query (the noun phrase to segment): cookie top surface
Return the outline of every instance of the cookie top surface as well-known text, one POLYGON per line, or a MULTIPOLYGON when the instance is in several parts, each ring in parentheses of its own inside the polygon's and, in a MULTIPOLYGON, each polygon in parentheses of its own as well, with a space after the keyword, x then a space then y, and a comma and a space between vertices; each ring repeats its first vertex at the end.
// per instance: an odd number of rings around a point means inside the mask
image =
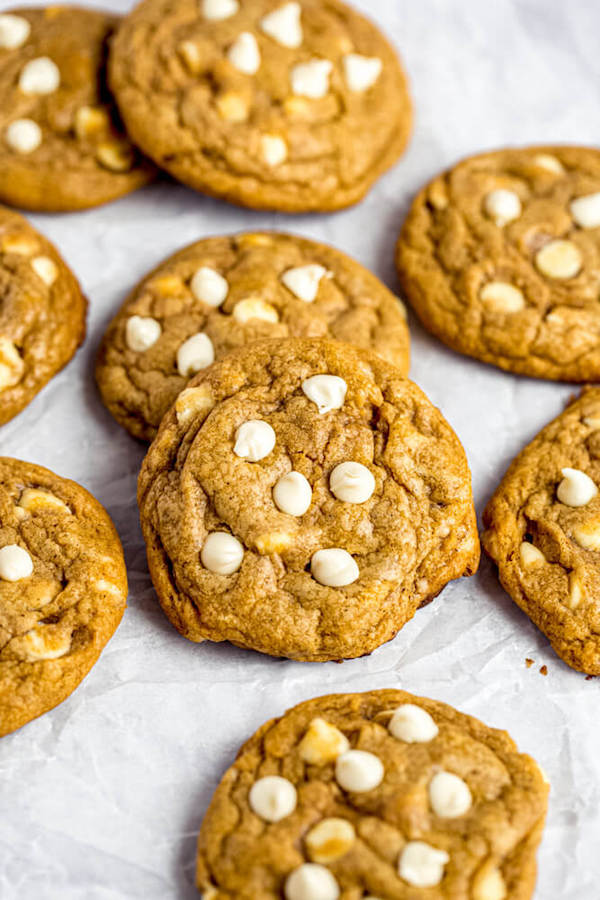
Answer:
POLYGON ((32 227, 22 216, 0 206, 0 424, 7 422, 23 409, 39 391, 72 357, 85 335, 86 302, 75 278, 52 244, 32 227))
POLYGON ((138 497, 151 574, 161 603, 174 625, 191 640, 225 640, 273 655, 310 660, 363 656, 394 636, 422 603, 434 598, 448 581, 477 568, 479 550, 468 467, 462 447, 448 424, 419 389, 381 358, 337 342, 290 339, 257 343, 216 363, 191 382, 165 417, 141 469, 138 497))
POLYGON ((499 151, 467 159, 423 188, 414 202, 398 243, 397 260, 404 292, 427 328, 454 349, 511 371, 551 379, 581 381, 600 379, 600 150, 574 147, 534 147, 499 151))
POLYGON ((498 565, 500 580, 513 599, 548 637, 556 653, 572 667, 590 674, 600 674, 600 550, 600 388, 588 388, 532 441, 513 462, 485 511, 483 540, 486 551, 498 565))
POLYGON ((99 355, 96 374, 105 404, 118 421, 137 437, 152 440, 163 416, 192 375, 222 356, 255 340, 293 336, 339 339, 377 352, 406 374, 409 366, 409 337, 404 306, 373 274, 336 249, 298 237, 273 232, 209 238, 190 245, 161 264, 131 294, 107 330, 99 355))
POLYGON ((5 735, 59 704, 74 690, 93 665, 121 620, 127 597, 126 571, 120 541, 109 517, 101 505, 83 488, 39 466, 8 458, 0 458, 0 735, 5 735))
POLYGON ((101 12, 68 6, 55 6, 44 9, 16 9, 0 14, 0 201, 33 210, 64 211, 88 208, 125 195, 150 180, 153 169, 140 158, 125 135, 104 82, 108 40, 119 19, 101 12))
POLYGON ((199 835, 197 879, 204 900, 259 897, 292 900, 358 900, 365 897, 404 900, 421 897, 458 900, 529 900, 535 884, 535 852, 540 839, 547 805, 548 785, 533 758, 520 753, 507 733, 492 728, 442 703, 395 690, 377 690, 362 694, 338 694, 307 701, 264 725, 241 749, 234 765, 225 773, 208 809, 199 835))
POLYGON ((394 50, 374 25, 338 0, 242 0, 143 0, 123 22, 114 43, 110 63, 110 81, 132 139, 156 162, 180 180, 197 189, 247 206, 288 211, 331 210, 356 202, 401 153, 410 132, 412 115, 406 80, 394 50))

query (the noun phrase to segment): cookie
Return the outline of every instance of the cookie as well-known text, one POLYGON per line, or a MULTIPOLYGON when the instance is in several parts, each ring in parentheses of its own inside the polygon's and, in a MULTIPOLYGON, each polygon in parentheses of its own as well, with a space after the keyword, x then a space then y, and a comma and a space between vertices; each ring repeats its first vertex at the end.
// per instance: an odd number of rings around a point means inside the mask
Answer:
POLYGON ((107 44, 118 22, 118 17, 92 10, 68 6, 52 6, 45 9, 20 9, 0 14, 0 201, 31 210, 66 211, 90 208, 125 195, 151 180, 153 168, 141 159, 126 136, 105 83, 107 44))
POLYGON ((357 202, 397 159, 407 144, 413 117, 405 76, 394 50, 374 25, 338 0, 177 0, 143 0, 123 22, 112 47, 109 70, 110 82, 130 135, 148 156, 182 182, 197 190, 251 207, 291 212, 334 210, 357 202))
POLYGON ((418 194, 402 231, 397 250, 397 262, 404 293, 427 328, 451 348, 506 370, 542 378, 571 381, 599 380, 600 370, 600 149, 573 147, 533 147, 488 153, 467 159, 434 180, 418 194))
POLYGON ((535 854, 541 838, 547 806, 548 785, 535 760, 519 751, 510 736, 435 700, 417 697, 400 690, 377 690, 366 693, 329 695, 304 702, 261 727, 240 750, 236 760, 220 782, 202 824, 198 843, 197 884, 205 900, 285 898, 289 900, 358 900, 362 898, 394 900, 423 897, 459 900, 530 900, 537 876, 535 854))
POLYGON ((98 356, 96 375, 104 403, 118 422, 138 438, 152 440, 164 415, 191 376, 231 351, 259 339, 293 336, 334 338, 372 349, 407 373, 409 365, 409 338, 404 307, 375 276, 338 250, 298 237, 273 232, 210 238, 196 242, 165 261, 135 288, 107 330, 98 356))
POLYGON ((0 425, 6 423, 24 408, 54 375, 66 365, 84 339, 85 333, 86 301, 74 276, 53 245, 39 233, 20 215, 0 206, 0 425))
POLYGON ((84 488, 37 465, 7 458, 0 458, 0 736, 6 735, 59 704, 69 696, 91 669, 122 618, 127 598, 126 570, 119 538, 106 511, 84 488))
POLYGON ((514 460, 484 512, 483 546, 499 568, 500 582, 515 602, 547 636, 555 652, 570 666, 587 674, 600 675, 600 540, 600 388, 586 388, 568 408, 545 428, 514 460))
POLYGON ((273 655, 305 660, 328 660, 363 656, 393 637, 423 604, 434 598, 449 581, 477 569, 479 549, 469 472, 464 452, 452 429, 416 385, 378 356, 336 342, 289 339, 261 342, 227 356, 190 382, 164 419, 140 472, 138 498, 151 575, 162 607, 176 628, 190 640, 226 641, 273 655))

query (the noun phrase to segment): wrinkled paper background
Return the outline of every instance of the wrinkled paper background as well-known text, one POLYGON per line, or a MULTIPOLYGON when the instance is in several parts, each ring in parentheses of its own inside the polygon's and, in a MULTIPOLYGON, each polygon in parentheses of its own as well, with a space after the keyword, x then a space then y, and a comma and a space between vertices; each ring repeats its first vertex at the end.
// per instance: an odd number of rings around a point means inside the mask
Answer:
MULTIPOLYGON (((91 674, 65 704, 0 742, 0 897, 4 900, 193 900, 195 838, 210 796, 238 747, 263 721, 303 699, 330 692, 397 686, 445 701, 496 726, 504 728, 545 767, 552 784, 549 819, 539 858, 538 900, 596 900, 600 895, 600 716, 600 679, 587 681, 560 662, 543 637, 502 591, 487 559, 476 577, 453 583, 391 642, 367 658, 338 664, 305 664, 272 659, 225 645, 189 643, 175 632, 159 609, 148 575, 135 502, 136 475, 145 450, 118 427, 101 405, 92 376, 94 356, 103 329, 131 287, 167 254, 204 235, 248 229, 281 228, 331 243, 355 256, 396 290, 392 248, 411 196, 424 181, 465 154, 514 142, 600 142, 598 103, 600 5, 582 0, 354 0, 395 40, 410 73, 417 112, 416 132, 407 155, 358 208, 332 215, 289 217, 251 212, 206 199, 172 183, 160 183, 104 208, 79 214, 31 216, 33 222, 59 246, 90 298, 89 337, 75 359, 0 436, 0 452, 40 463, 87 486, 109 510, 123 539, 130 579, 130 600, 124 621, 91 674)), ((479 513, 515 453, 561 409, 574 388, 509 375, 452 353, 428 336, 412 316, 413 376, 449 419, 468 451, 479 513)), ((130 3, 107 0, 106 5, 124 13, 130 3)))

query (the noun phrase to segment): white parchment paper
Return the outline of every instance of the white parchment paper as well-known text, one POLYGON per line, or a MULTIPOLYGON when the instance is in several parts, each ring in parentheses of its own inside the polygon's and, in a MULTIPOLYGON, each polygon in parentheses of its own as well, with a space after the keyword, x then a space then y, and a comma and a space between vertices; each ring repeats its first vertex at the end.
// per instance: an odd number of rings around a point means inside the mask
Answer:
MULTIPOLYGON (((411 77, 417 113, 415 135, 407 155, 358 208, 332 215, 288 217, 247 211, 206 199, 172 183, 157 184, 100 210, 60 216, 31 216, 33 222, 59 246, 90 297, 88 340, 75 359, 17 419, 0 429, 0 453, 38 462, 87 486, 109 510, 123 539, 130 579, 130 600, 123 623, 88 678, 63 705, 0 742, 0 899, 5 900, 193 900, 195 838, 211 794, 240 744, 265 720, 304 699, 329 692, 397 686, 450 703, 506 730, 543 765, 552 783, 549 819, 541 851, 537 900, 596 900, 600 895, 600 682, 573 672, 556 658, 545 639, 502 591, 487 559, 476 577, 452 584, 390 643, 364 659, 337 664, 306 664, 274 660, 225 645, 194 645, 178 635, 159 609, 148 575, 135 502, 136 477, 144 450, 111 419, 101 404, 93 380, 94 355, 104 327, 130 288, 168 253, 204 235, 248 229, 281 228, 331 243, 357 257, 396 290, 392 248, 411 196, 423 182, 460 157, 484 149, 530 142, 599 143, 600 5, 595 0, 353 0, 376 20, 398 45, 411 77)), ((426 334, 412 315, 413 376, 449 419, 468 451, 479 513, 515 453, 562 408, 573 388, 512 376, 454 354, 426 334)), ((105 5, 124 13, 131 3, 107 0, 105 5)))

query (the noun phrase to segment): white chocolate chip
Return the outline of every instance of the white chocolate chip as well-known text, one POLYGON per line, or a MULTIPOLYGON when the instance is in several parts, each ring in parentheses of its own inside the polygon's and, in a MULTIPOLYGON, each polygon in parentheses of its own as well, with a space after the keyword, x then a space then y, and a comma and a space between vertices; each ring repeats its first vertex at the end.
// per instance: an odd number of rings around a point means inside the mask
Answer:
POLYGON ((340 893, 339 887, 335 878, 327 868, 315 863, 303 863, 287 877, 284 888, 284 893, 286 900, 338 900, 340 893))
POLYGON ((487 194, 484 201, 485 210, 488 216, 493 219, 496 225, 501 227, 518 218, 521 214, 521 202, 518 195, 513 191, 505 189, 496 189, 487 194))
POLYGON ((60 84, 60 72, 56 64, 48 57, 44 56, 31 60, 23 67, 19 79, 19 87, 22 92, 28 95, 45 95, 50 94, 57 90, 60 84))
POLYGON ((161 336, 162 330, 160 323, 155 319, 151 317, 143 317, 135 315, 127 319, 126 328, 126 342, 129 349, 136 352, 144 352, 153 346, 161 336))
POLYGON ((195 273, 190 283, 190 288, 195 298, 208 305, 215 308, 220 307, 227 297, 229 290, 229 286, 227 281, 222 275, 212 268, 204 266, 199 268, 195 273))
POLYGON ((472 900, 504 900, 507 896, 507 890, 506 885, 501 873, 498 868, 492 865, 485 865, 481 871, 477 873, 474 879, 472 891, 472 900))
POLYGON ((15 49, 23 45, 30 35, 31 27, 28 20, 21 16, 9 14, 2 14, 0 17, 0 49, 15 49))
POLYGON ((0 335, 0 392, 5 389, 16 385, 21 379, 25 370, 25 364, 18 350, 12 341, 5 337, 0 335))
POLYGON ((299 754, 302 760, 311 765, 325 765, 334 761, 349 750, 349 742, 345 735, 337 728, 321 718, 315 718, 311 722, 299 745, 299 754))
POLYGON ((579 607, 586 596, 586 593, 580 577, 577 572, 573 570, 569 574, 568 583, 569 581, 569 592, 567 605, 572 611, 579 607))
POLYGON ((565 170, 562 164, 556 157, 549 154, 537 154, 533 160, 534 164, 553 174, 560 175, 564 174, 565 170))
POLYGON ((315 375, 305 380, 302 384, 302 389, 307 398, 316 404, 320 415, 325 414, 335 409, 343 408, 347 390, 347 384, 341 377, 329 375, 315 375))
POLYGON ((188 388, 183 390, 178 396, 175 405, 176 414, 178 423, 185 426, 191 419, 198 415, 204 416, 214 408, 215 400, 210 385, 204 383, 195 388, 188 388))
POLYGON ((241 543, 233 536, 226 532, 212 532, 207 536, 201 552, 201 560, 204 567, 215 574, 228 575, 235 573, 240 568, 244 554, 244 549, 241 543))
POLYGON ((12 121, 7 127, 5 133, 5 139, 8 146, 14 151, 24 155, 32 153, 41 145, 42 139, 42 132, 40 127, 34 120, 27 118, 23 118, 12 121))
POLYGON ((600 417, 597 415, 588 416, 584 417, 582 421, 586 426, 595 430, 600 429, 600 417))
POLYGON ((549 277, 557 279, 570 279, 578 274, 582 265, 582 256, 577 246, 569 240, 553 240, 542 247, 537 253, 535 259, 536 266, 541 273, 549 277))
POLYGON ((110 119, 107 111, 104 107, 82 106, 76 111, 74 119, 74 130, 77 137, 82 140, 85 140, 106 134, 110 127, 110 119))
POLYGON ((563 477, 557 488, 557 497, 559 501, 568 506, 573 507, 581 507, 587 505, 598 493, 598 489, 595 483, 588 475, 581 471, 576 469, 566 467, 561 470, 563 477))
POLYGON ((384 777, 384 767, 380 759, 374 754, 367 751, 357 750, 349 750, 336 759, 335 772, 336 780, 342 789, 355 793, 363 793, 373 790, 380 785, 384 777))
POLYGON ((342 818, 333 817, 324 819, 311 829, 306 836, 305 841, 309 857, 315 863, 328 864, 339 859, 349 851, 355 842, 356 836, 355 830, 351 822, 342 818))
POLYGON ((205 19, 215 21, 223 20, 236 15, 239 10, 239 4, 238 0, 201 0, 201 11, 205 19))
POLYGON ((494 281, 486 284, 482 289, 480 293, 480 297, 487 307, 497 312, 508 313, 513 313, 522 310, 525 306, 525 300, 522 292, 518 288, 507 282, 494 281))
POLYGON ((592 194, 573 200, 570 205, 571 212, 576 223, 583 228, 595 228, 600 226, 600 191, 592 194))
POLYGON ((230 62, 237 70, 245 74, 252 75, 256 73, 260 67, 261 59, 258 44, 253 34, 249 32, 242 32, 231 46, 227 55, 230 62))
POLYGON ((344 56, 342 62, 343 62, 344 74, 347 86, 353 92, 364 92, 373 86, 380 76, 383 66, 381 59, 374 57, 367 57, 354 53, 349 53, 344 56))
POLYGON ((276 440, 275 432, 270 424, 262 420, 249 420, 236 429, 236 441, 232 451, 239 457, 255 463, 269 455, 275 446, 276 440))
POLYGON ((36 661, 59 659, 69 652, 71 645, 71 634, 66 634, 51 630, 51 626, 40 625, 23 635, 22 648, 28 659, 36 661))
POLYGON ((600 520, 594 519, 590 521, 574 528, 573 531, 573 539, 584 549, 594 551, 600 551, 600 520))
POLYGON ((65 512, 71 514, 70 508, 57 496, 47 491, 33 488, 26 488, 22 493, 19 499, 18 506, 23 509, 29 512, 34 512, 51 509, 55 511, 65 512))
POLYGON ((280 477, 273 489, 273 498, 276 505, 282 512, 295 516, 302 516, 310 506, 312 498, 312 488, 305 476, 296 471, 292 471, 280 477))
POLYGON ((415 887, 434 887, 442 881, 445 866, 449 861, 449 856, 445 851, 437 849, 422 841, 410 841, 404 847, 399 857, 398 870, 400 877, 409 884, 415 887))
POLYGON ((308 62, 295 65, 291 71, 291 84, 293 93, 298 96, 303 96, 312 99, 320 99, 327 95, 329 88, 329 79, 333 66, 331 61, 323 59, 314 59, 308 62))
POLYGON ((328 274, 327 270, 322 266, 317 264, 308 264, 308 265, 292 268, 283 273, 280 280, 295 296, 307 303, 313 302, 316 298, 318 293, 321 280, 328 274))
POLYGON ((288 149, 285 140, 277 135, 265 134, 260 137, 261 156, 264 162, 271 167, 275 167, 283 163, 288 158, 288 149))
POLYGON ((297 802, 297 794, 295 786, 288 779, 274 775, 261 778, 254 783, 249 794, 249 803, 252 810, 263 820, 272 823, 277 822, 288 816, 295 810, 297 802))
POLYGON ((425 743, 434 739, 439 733, 438 727, 431 715, 425 710, 415 704, 407 703, 401 705, 395 710, 389 723, 388 728, 392 736, 407 743, 425 743))
POLYGON ((273 306, 258 298, 247 298, 238 302, 234 308, 233 313, 233 317, 239 322, 244 324, 253 319, 258 319, 273 323, 277 323, 279 319, 278 312, 273 306))
POLYGON ((31 265, 34 271, 38 276, 47 286, 51 286, 56 280, 58 276, 58 268, 52 259, 46 256, 38 256, 31 261, 31 265))
POLYGON ((199 333, 187 339, 179 348, 177 355, 177 367, 180 374, 185 377, 190 377, 213 363, 215 358, 214 349, 211 339, 205 333, 199 333))
POLYGON ((450 772, 441 771, 434 775, 429 784, 429 797, 431 806, 435 814, 442 818, 454 818, 462 816, 472 807, 472 797, 469 787, 461 778, 450 772))
POLYGON ((375 480, 370 470, 362 464, 350 461, 342 463, 335 467, 331 473, 329 482, 330 488, 335 497, 341 501, 359 504, 366 502, 373 494, 375 487, 375 480))
POLYGON ((357 563, 346 550, 339 548, 330 548, 316 551, 311 558, 311 573, 315 580, 324 586, 335 587, 342 587, 354 583, 359 577, 359 569, 357 563))
POLYGON ((3 546, 0 550, 0 579, 11 582, 15 582, 28 577, 33 573, 33 562, 31 557, 27 550, 16 544, 3 546))
POLYGON ((233 91, 227 91, 217 96, 216 105, 219 113, 222 119, 228 122, 235 123, 245 122, 248 118, 249 110, 249 105, 247 99, 240 93, 233 91))
POLYGON ((301 8, 299 2, 289 2, 261 18, 260 25, 262 31, 281 45, 290 48, 297 48, 302 44, 303 36, 301 21, 301 8))
POLYGON ((263 534, 256 538, 256 548, 261 555, 268 555, 280 553, 294 543, 295 537, 292 533, 283 531, 276 531, 263 534))
POLYGON ((94 584, 94 588, 101 593, 107 593, 118 598, 124 603, 126 599, 123 594, 123 591, 115 584, 105 579, 98 579, 94 584))
POLYGON ((527 542, 522 542, 520 546, 520 558, 521 564, 524 568, 528 568, 547 561, 545 557, 541 551, 531 543, 527 542))

